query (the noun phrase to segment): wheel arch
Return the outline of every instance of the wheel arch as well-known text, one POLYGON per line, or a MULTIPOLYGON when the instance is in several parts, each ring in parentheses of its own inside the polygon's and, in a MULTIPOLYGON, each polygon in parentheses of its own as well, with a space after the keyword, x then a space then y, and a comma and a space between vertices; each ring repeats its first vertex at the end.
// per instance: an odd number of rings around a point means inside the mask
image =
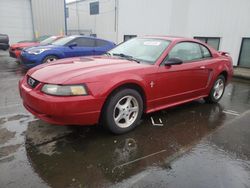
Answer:
POLYGON ((143 104, 143 112, 147 111, 146 110, 146 104, 147 104, 146 102, 147 98, 145 90, 141 85, 135 82, 129 82, 125 83, 121 83, 117 85, 114 86, 107 95, 107 97, 106 97, 101 109, 101 114, 99 119, 99 123, 102 118, 103 111, 108 101, 114 94, 123 89, 133 89, 137 91, 142 96, 143 104))
POLYGON ((64 52, 56 49, 52 49, 44 52, 45 53, 43 59, 43 61, 46 57, 50 56, 54 56, 58 58, 59 59, 66 57, 65 56, 64 52))
POLYGON ((228 79, 228 73, 225 69, 224 71, 220 72, 221 73, 217 76, 221 76, 220 75, 224 76, 226 83, 228 79))

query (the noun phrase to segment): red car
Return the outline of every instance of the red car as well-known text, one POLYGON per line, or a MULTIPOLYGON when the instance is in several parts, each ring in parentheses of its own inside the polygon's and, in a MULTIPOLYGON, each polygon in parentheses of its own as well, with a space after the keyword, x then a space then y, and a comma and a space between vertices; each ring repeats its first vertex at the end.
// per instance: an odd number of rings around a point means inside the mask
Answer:
POLYGON ((103 56, 83 57, 59 60, 51 64, 41 65, 29 70, 25 77, 19 83, 20 92, 25 108, 39 118, 52 124, 69 125, 91 125, 99 123, 107 128, 112 132, 118 134, 124 133, 131 130, 136 127, 143 113, 149 113, 164 109, 198 99, 203 98, 208 102, 216 103, 221 99, 226 85, 230 80, 233 73, 232 60, 227 53, 218 52, 200 41, 192 39, 159 36, 135 38, 121 44, 103 56))
POLYGON ((11 45, 9 49, 9 53, 10 57, 11 57, 19 59, 21 52, 24 48, 32 47, 42 45, 46 45, 51 43, 63 37, 64 36, 53 36, 49 37, 41 41, 37 41, 23 42, 18 43, 11 45))

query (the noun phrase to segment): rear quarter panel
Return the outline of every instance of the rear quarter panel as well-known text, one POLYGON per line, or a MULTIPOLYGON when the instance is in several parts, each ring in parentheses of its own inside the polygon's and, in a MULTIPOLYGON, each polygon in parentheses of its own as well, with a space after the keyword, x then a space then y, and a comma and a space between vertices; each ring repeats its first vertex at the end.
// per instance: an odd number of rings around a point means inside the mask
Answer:
POLYGON ((220 74, 225 73, 227 74, 227 76, 226 80, 227 84, 229 83, 232 78, 233 73, 232 58, 229 56, 224 56, 219 54, 215 54, 213 58, 213 59, 212 63, 208 65, 212 70, 212 78, 207 91, 209 93, 211 89, 212 88, 215 81, 220 74))

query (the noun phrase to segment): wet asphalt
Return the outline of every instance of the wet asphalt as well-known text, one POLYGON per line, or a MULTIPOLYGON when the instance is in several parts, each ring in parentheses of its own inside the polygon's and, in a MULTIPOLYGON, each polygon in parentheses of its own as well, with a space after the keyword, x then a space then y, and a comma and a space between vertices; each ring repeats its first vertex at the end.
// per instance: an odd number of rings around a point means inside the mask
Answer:
POLYGON ((144 116, 138 128, 130 133, 118 136, 113 135, 99 127, 61 126, 50 125, 34 117, 23 108, 18 91, 18 81, 26 72, 5 52, 0 51, 0 188, 11 187, 27 188, 32 187, 53 187, 57 188, 66 187, 167 187, 178 188, 182 187, 201 188, 240 188, 250 187, 250 82, 234 81, 228 85, 222 99, 219 104, 207 104, 202 100, 196 101, 173 108, 144 116), (156 123, 163 124, 157 126, 152 124, 152 118, 156 123))

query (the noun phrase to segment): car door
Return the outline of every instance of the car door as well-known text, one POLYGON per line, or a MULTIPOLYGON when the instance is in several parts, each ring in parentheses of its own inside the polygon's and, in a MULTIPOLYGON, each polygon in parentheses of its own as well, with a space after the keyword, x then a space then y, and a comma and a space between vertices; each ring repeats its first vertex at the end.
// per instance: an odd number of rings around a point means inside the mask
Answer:
POLYGON ((87 56, 94 55, 95 47, 95 40, 90 38, 80 37, 71 41, 67 46, 71 46, 69 45, 74 44, 77 46, 68 47, 69 49, 67 51, 67 57, 87 56))
POLYGON ((212 71, 206 66, 211 56, 211 54, 204 58, 204 53, 200 44, 192 42, 182 42, 176 44, 169 53, 165 60, 166 61, 172 58, 180 58, 184 64, 167 66, 163 64, 159 67, 157 78, 158 96, 158 102, 162 104, 171 104, 180 102, 202 96, 205 90, 208 86, 209 78, 212 71))

